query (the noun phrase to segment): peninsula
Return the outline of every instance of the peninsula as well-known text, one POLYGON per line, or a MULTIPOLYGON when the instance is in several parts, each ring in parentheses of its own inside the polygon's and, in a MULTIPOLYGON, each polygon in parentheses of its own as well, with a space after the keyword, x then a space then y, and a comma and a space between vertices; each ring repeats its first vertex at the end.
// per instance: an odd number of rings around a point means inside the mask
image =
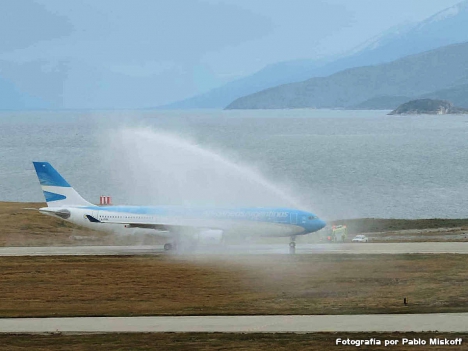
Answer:
POLYGON ((427 114, 468 114, 468 109, 461 108, 453 106, 451 102, 445 100, 423 99, 419 99, 417 100, 412 100, 401 105, 393 111, 388 114, 391 115, 404 115, 427 114))

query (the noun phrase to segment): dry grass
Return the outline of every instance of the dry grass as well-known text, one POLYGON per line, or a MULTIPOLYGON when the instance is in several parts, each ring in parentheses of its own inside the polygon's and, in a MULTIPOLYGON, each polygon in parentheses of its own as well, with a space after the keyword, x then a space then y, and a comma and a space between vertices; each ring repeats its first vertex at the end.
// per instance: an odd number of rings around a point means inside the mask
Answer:
POLYGON ((244 334, 210 333, 137 333, 135 334, 97 334, 75 335, 50 335, 0 334, 0 350, 14 351, 29 348, 39 351, 49 350, 54 351, 115 350, 115 351, 126 350, 226 350, 309 350, 315 351, 332 350, 338 351, 358 349, 369 350, 381 350, 410 351, 416 349, 429 349, 434 351, 449 350, 466 350, 466 344, 459 346, 401 346, 402 338, 412 339, 419 338, 426 340, 429 345, 429 338, 446 338, 450 339, 461 338, 467 343, 468 333, 329 333, 299 334, 244 334), (364 346, 360 347, 335 345, 336 338, 368 339, 373 338, 381 340, 400 340, 400 346, 364 346))
POLYGON ((0 317, 66 316, 196 315, 283 314, 327 314, 461 312, 468 312, 468 255, 341 255, 265 256, 238 256, 219 258, 154 256, 144 257, 0 257, 0 317), (403 306, 403 297, 409 298, 409 306, 403 306))
POLYGON ((91 237, 91 241, 96 236, 102 237, 102 234, 85 229, 80 228, 64 221, 47 216, 33 210, 25 210, 25 208, 35 208, 46 207, 46 203, 26 203, 0 202, 0 220, 2 224, 0 231, 0 246, 34 246, 67 245, 74 241, 73 236, 83 237, 91 237))
POLYGON ((354 234, 378 232, 408 230, 417 230, 441 228, 459 228, 464 227, 468 230, 468 219, 442 219, 438 218, 428 219, 416 219, 412 220, 404 219, 390 219, 368 218, 362 218, 360 219, 352 219, 335 221, 333 224, 346 224, 348 228, 348 233, 354 235, 354 234))

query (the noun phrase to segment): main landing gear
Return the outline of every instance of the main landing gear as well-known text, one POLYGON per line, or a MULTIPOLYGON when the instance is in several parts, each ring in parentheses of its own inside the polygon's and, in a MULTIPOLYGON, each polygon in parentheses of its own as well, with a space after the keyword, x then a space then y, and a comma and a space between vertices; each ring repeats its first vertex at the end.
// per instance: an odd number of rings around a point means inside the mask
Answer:
POLYGON ((291 242, 289 244, 289 253, 291 254, 295 254, 296 246, 295 240, 295 236, 292 236, 291 238, 291 242))
POLYGON ((168 243, 164 244, 164 249, 166 252, 183 253, 192 253, 196 250, 197 244, 195 241, 174 241, 176 242, 168 243))

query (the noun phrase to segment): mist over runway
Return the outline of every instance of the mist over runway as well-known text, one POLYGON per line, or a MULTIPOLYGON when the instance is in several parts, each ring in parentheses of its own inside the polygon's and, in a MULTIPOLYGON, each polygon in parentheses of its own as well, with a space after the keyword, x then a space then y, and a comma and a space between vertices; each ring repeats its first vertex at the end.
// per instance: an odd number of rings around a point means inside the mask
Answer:
MULTIPOLYGON (((325 254, 442 254, 446 253, 459 254, 468 254, 468 242, 414 242, 412 243, 376 243, 354 244, 300 244, 296 246, 296 255, 325 254)), ((44 247, 0 247, 0 256, 92 256, 97 255, 111 256, 158 255, 163 254, 174 255, 174 253, 166 253, 162 245, 155 246, 66 246, 44 247)), ((277 254, 282 255, 289 254, 289 250, 286 243, 283 245, 276 244, 266 245, 235 245, 220 247, 202 248, 186 254, 203 255, 238 255, 249 254, 253 255, 272 254, 277 254)))

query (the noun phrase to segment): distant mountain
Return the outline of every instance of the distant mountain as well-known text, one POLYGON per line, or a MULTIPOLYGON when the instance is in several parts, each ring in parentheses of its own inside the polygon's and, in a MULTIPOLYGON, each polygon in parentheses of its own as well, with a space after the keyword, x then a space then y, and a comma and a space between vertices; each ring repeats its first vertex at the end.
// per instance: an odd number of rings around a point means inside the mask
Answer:
POLYGON ((444 89, 427 94, 420 97, 422 98, 439 99, 451 101, 454 105, 459 107, 468 108, 468 84, 461 84, 463 85, 458 85, 450 88, 444 89))
POLYGON ((407 96, 412 99, 422 95, 468 83, 468 43, 451 45, 419 54, 413 55, 385 64, 348 69, 326 77, 313 78, 302 82, 287 84, 266 90, 237 99, 226 108, 228 109, 261 109, 304 108, 340 108, 353 106, 377 96, 407 96))
MULTIPOLYGON (((430 99, 435 99, 451 101, 454 105, 465 108, 468 108, 468 83, 449 88, 440 90, 419 96, 418 98, 423 99, 429 98, 430 99)), ((355 105, 347 108, 351 109, 366 110, 391 110, 395 109, 400 105, 413 99, 406 96, 377 96, 355 105)))
POLYGON ((359 46, 343 56, 326 60, 306 60, 282 62, 268 66, 254 74, 227 84, 203 94, 164 106, 164 108, 223 108, 236 99, 278 85, 302 81, 314 77, 324 77, 348 68, 386 63, 408 55, 415 54, 447 45, 468 41, 468 32, 465 27, 468 22, 468 0, 466 0, 456 5, 446 9, 414 25, 409 25, 393 28, 359 46))
POLYGON ((406 96, 376 96, 362 102, 353 106, 349 107, 349 109, 368 110, 382 110, 393 109, 402 104, 412 99, 406 96))
POLYGON ((223 108, 238 97, 259 91, 274 86, 286 83, 304 80, 304 76, 309 77, 314 75, 317 69, 324 62, 309 60, 298 60, 296 61, 288 61, 270 65, 252 75, 230 82, 220 87, 203 94, 167 105, 161 106, 159 108, 178 109, 203 108, 223 108))
POLYGON ((342 70, 346 60, 351 60, 355 63, 351 67, 388 62, 395 60, 402 57, 457 43, 468 42, 468 31, 466 31, 466 23, 468 23, 468 0, 464 0, 458 4, 441 11, 423 21, 413 25, 409 25, 391 30, 386 33, 368 41, 362 49, 356 50, 350 57, 340 60, 332 65, 342 70))
POLYGON ((427 114, 468 114, 468 109, 459 108, 454 106, 451 102, 443 100, 425 99, 419 99, 407 102, 401 105, 393 111, 388 114, 391 115, 404 115, 427 114))
POLYGON ((92 109, 109 108, 113 109, 126 108, 148 108, 153 106, 155 81, 154 76, 140 76, 134 77, 119 73, 98 65, 92 65, 75 58, 69 58, 53 62, 38 60, 26 62, 13 62, 0 60, 0 110, 5 109, 21 110, 26 109, 92 109))
MULTIPOLYGON (((55 59, 45 59, 10 61, 0 60, 0 109, 125 108, 153 108, 160 89, 167 89, 159 82, 162 74, 166 81, 173 80, 175 85, 170 89, 178 91, 193 91, 184 87, 191 76, 187 74, 183 79, 173 79, 173 72, 169 70, 149 76, 129 73, 104 64, 85 62, 76 57, 62 56, 55 59)), ((410 54, 414 54, 446 45, 468 41, 468 32, 465 27, 468 22, 468 0, 445 10, 415 25, 394 28, 367 42, 347 54, 332 58, 317 60, 299 60, 276 63, 268 66, 254 74, 205 93, 164 107, 169 108, 223 108, 239 97, 247 95, 280 85, 303 81, 313 77, 325 77, 353 67, 386 63, 410 54)), ((6 35, 3 42, 7 51, 22 47, 27 48, 34 40, 55 38, 56 31, 42 27, 37 30, 38 37, 26 32, 22 34, 22 46, 16 47, 18 43, 6 35)), ((354 102, 357 104, 375 96, 371 96, 363 95, 364 99, 354 102)), ((452 86, 438 86, 437 89, 448 89, 452 86)), ((380 95, 394 95, 384 90, 380 95)), ((423 94, 428 94, 436 90, 426 90, 423 94)), ((69 27, 66 21, 59 26, 69 27)), ((458 85, 468 83, 461 80, 458 85)), ((320 102, 317 106, 328 105, 320 102)), ((37 12, 30 11, 35 17, 37 12)), ((6 29, 10 22, 5 22, 6 29)), ((66 30, 73 31, 73 26, 66 30)))
POLYGON ((7 80, 0 77, 0 110, 16 110, 20 106, 23 110, 36 109, 42 109, 52 107, 47 102, 36 96, 22 92, 21 90, 10 81, 7 80))

